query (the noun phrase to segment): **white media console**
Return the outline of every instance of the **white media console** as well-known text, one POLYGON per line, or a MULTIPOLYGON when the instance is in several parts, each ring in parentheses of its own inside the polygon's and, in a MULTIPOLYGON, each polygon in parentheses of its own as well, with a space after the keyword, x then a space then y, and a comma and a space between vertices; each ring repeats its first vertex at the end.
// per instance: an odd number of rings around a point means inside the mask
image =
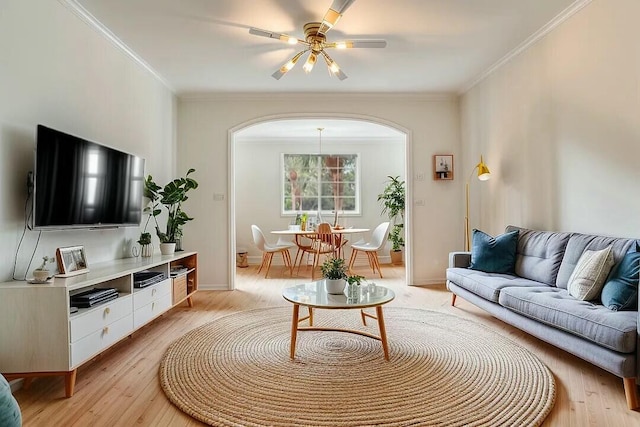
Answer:
POLYGON ((149 258, 128 258, 92 265, 88 273, 72 277, 52 279, 49 284, 31 284, 17 281, 0 283, 0 371, 8 380, 23 378, 28 382, 34 377, 54 375, 65 375, 65 396, 72 397, 74 390, 77 368, 141 327, 185 300, 192 307, 191 297, 198 289, 196 252, 179 252, 170 256, 157 255, 149 258), (119 298, 88 308, 81 308, 76 312, 70 313, 70 297, 92 288, 117 288, 119 298), (139 289, 134 287, 133 273, 147 270, 165 273, 166 280, 139 289), (171 267, 183 267, 180 274, 170 278, 171 267))

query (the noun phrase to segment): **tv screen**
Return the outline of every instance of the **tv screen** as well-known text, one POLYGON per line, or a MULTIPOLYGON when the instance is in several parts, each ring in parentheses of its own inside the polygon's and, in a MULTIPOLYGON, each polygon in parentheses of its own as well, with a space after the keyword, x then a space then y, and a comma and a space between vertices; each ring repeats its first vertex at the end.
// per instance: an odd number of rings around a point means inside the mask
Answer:
POLYGON ((142 199, 144 175, 144 159, 109 147, 55 130, 39 124, 37 129, 34 184, 33 229, 52 229, 98 227, 133 226, 139 225, 142 213, 142 199))

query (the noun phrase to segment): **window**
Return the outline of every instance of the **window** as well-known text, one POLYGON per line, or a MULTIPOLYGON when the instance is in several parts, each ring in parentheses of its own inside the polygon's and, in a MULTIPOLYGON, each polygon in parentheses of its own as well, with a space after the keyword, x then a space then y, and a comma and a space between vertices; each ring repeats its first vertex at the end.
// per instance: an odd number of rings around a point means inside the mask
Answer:
POLYGON ((355 154, 325 155, 308 154, 283 154, 282 161, 283 185, 282 214, 292 214, 302 211, 319 211, 326 213, 337 210, 341 213, 350 214, 360 214, 359 187, 359 156, 355 154))

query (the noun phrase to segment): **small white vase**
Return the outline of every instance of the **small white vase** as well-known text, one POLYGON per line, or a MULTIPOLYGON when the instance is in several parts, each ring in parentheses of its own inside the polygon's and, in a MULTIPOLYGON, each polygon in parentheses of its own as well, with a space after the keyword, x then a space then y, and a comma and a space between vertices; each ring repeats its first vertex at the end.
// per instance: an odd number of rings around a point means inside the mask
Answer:
POLYGON ((175 251, 175 249, 176 243, 161 243, 160 246, 160 250, 162 255, 173 255, 175 251))
POLYGON ((344 279, 325 279, 325 285, 327 293, 332 294, 343 294, 346 282, 344 279))
POLYGON ((153 248, 152 244, 146 244, 141 246, 141 256, 144 257, 152 257, 153 255, 153 248))

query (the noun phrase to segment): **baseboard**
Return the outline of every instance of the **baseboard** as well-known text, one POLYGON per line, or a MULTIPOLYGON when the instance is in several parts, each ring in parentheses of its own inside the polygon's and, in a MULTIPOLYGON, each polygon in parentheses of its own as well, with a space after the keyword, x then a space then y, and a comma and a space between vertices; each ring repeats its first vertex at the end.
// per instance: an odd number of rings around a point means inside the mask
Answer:
POLYGON ((214 291, 229 290, 229 285, 227 284, 198 284, 198 290, 201 291, 214 291))
POLYGON ((435 279, 421 280, 423 281, 415 282, 408 285, 412 286, 427 286, 444 285, 446 282, 446 278, 441 278, 443 279, 435 279))

